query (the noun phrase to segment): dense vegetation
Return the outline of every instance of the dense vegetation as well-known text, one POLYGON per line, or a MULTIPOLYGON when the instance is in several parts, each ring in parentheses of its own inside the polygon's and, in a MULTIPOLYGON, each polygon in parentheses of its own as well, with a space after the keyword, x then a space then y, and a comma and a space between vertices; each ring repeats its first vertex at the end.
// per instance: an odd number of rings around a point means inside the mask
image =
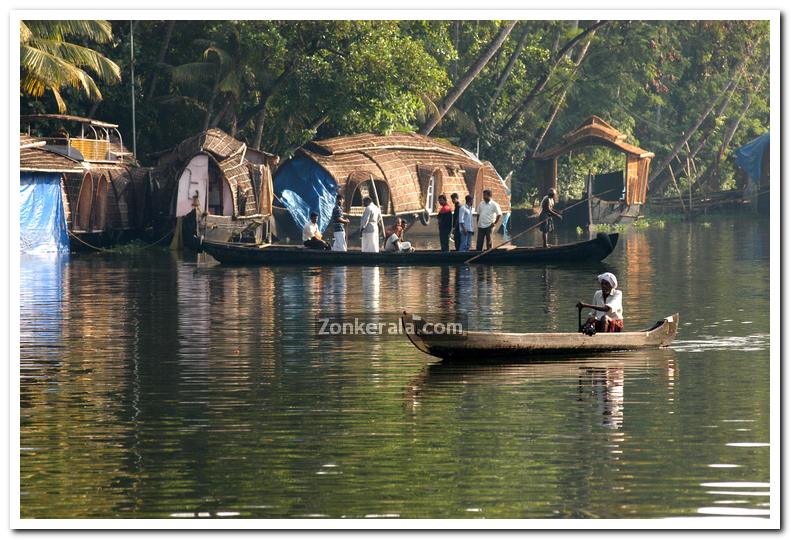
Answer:
MULTIPOLYGON (((207 127, 218 126, 252 146, 285 156, 310 139, 367 131, 382 133, 400 130, 426 131, 477 152, 505 175, 513 170, 514 203, 535 198, 531 156, 550 145, 592 113, 600 116, 628 135, 629 141, 657 153, 652 167, 651 192, 657 194, 674 188, 668 164, 682 190, 692 180, 694 189, 719 189, 733 185, 735 170, 730 151, 769 129, 769 26, 767 21, 523 21, 300 21, 129 21, 44 22, 22 27, 22 113, 63 111, 121 123, 124 140, 131 140, 130 30, 134 26, 137 151, 144 164, 148 153, 166 148, 207 127)), ((621 156, 600 148, 576 153, 559 164, 564 192, 578 192, 587 170, 607 171, 622 167, 621 156)))

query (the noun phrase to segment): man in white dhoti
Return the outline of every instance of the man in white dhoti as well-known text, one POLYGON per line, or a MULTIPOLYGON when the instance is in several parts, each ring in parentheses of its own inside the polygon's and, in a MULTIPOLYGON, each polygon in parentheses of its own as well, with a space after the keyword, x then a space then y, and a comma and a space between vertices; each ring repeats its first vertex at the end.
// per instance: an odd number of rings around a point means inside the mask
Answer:
POLYGON ((379 222, 381 219, 381 214, 380 210, 372 201, 370 197, 364 197, 363 202, 365 209, 362 216, 361 223, 360 235, 362 239, 362 252, 368 252, 375 253, 379 252, 379 222))

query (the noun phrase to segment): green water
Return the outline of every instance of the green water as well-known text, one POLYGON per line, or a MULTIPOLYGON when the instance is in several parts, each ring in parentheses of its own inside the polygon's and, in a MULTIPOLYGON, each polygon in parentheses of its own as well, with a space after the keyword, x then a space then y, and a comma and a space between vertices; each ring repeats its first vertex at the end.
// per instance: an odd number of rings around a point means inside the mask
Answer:
POLYGON ((664 228, 625 232, 614 253, 603 263, 571 267, 327 268, 237 268, 220 266, 204 257, 178 258, 164 252, 136 256, 74 255, 67 259, 21 259, 21 515, 30 518, 304 517, 501 518, 638 518, 746 514, 760 516, 769 513, 769 221, 720 218, 709 225, 670 223, 664 228), (671 349, 571 359, 559 364, 444 365, 416 350, 402 337, 316 338, 314 320, 323 314, 397 313, 400 307, 423 313, 466 313, 472 328, 497 331, 574 330, 577 298, 588 301, 594 290, 596 273, 614 271, 625 294, 626 329, 640 329, 673 312, 682 314, 678 340, 671 349))

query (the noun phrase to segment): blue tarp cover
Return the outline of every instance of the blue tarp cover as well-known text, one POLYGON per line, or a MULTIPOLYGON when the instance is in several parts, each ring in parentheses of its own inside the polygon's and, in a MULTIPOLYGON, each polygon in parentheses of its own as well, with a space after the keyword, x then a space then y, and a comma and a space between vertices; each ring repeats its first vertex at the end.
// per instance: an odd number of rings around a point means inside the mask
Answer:
POLYGON ((319 215, 318 223, 320 230, 324 231, 330 222, 338 187, 333 177, 325 170, 312 160, 303 157, 293 159, 282 166, 277 172, 273 180, 275 193, 282 203, 292 216, 296 224, 301 228, 309 221, 310 212, 315 210, 319 215))
POLYGON ((771 139, 768 132, 746 144, 735 151, 736 161, 737 165, 745 170, 753 183, 758 183, 762 175, 762 162, 764 153, 771 139))
POLYGON ((69 243, 60 184, 60 173, 36 173, 22 172, 20 178, 20 243, 21 251, 26 253, 69 252, 69 243))

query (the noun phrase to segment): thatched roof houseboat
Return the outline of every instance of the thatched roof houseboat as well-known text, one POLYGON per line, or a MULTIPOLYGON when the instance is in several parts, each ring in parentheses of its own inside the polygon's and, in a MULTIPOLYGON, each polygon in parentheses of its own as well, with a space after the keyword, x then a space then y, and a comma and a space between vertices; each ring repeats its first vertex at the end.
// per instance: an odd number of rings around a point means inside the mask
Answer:
POLYGON ((213 128, 184 140, 175 147, 152 155, 157 160, 150 172, 155 189, 152 200, 154 220, 162 230, 172 229, 177 218, 190 217, 184 230, 187 241, 193 237, 199 221, 200 227, 199 235, 206 235, 216 240, 226 240, 249 229, 259 238, 268 232, 268 218, 272 212, 272 170, 278 163, 277 156, 253 149, 219 129, 213 128))
POLYGON ((406 215, 427 217, 436 213, 438 195, 457 193, 463 198, 468 192, 475 197, 476 203, 481 200, 483 189, 490 189, 505 213, 510 211, 510 191, 491 163, 478 160, 473 154, 444 141, 413 133, 399 133, 383 136, 364 133, 311 142, 298 149, 293 158, 281 165, 274 177, 275 192, 280 204, 288 211, 297 226, 301 228, 307 221, 312 210, 320 213, 319 224, 322 230, 328 225, 337 193, 344 193, 346 209, 352 216, 362 214, 362 199, 368 195, 379 205, 384 216, 406 215))
POLYGON ((605 146, 623 153, 625 158, 623 170, 591 175, 588 180, 584 197, 589 199, 590 204, 577 206, 574 213, 562 221, 567 225, 582 226, 599 223, 615 223, 630 222, 638 216, 641 206, 646 200, 650 162, 656 154, 626 142, 626 136, 598 116, 592 115, 572 131, 563 136, 562 141, 555 146, 533 157, 537 161, 539 173, 538 184, 540 194, 545 194, 549 188, 558 189, 558 159, 580 148, 588 146, 605 146))
POLYGON ((31 241, 44 250, 98 247, 135 236, 143 226, 145 208, 146 186, 145 178, 136 173, 134 156, 124 146, 116 125, 91 119, 68 115, 39 115, 21 116, 21 121, 28 131, 20 134, 20 183, 23 197, 32 196, 21 208, 21 226, 31 234, 38 235, 38 240, 22 240, 31 251, 31 241), (49 241, 33 230, 40 230, 45 216, 48 216, 49 241), (56 133, 51 135, 34 136, 34 125, 37 132, 56 133), (73 135, 76 125, 80 135, 73 135), (57 223, 62 219, 63 227, 57 223), (53 242, 61 247, 55 248, 53 242))

